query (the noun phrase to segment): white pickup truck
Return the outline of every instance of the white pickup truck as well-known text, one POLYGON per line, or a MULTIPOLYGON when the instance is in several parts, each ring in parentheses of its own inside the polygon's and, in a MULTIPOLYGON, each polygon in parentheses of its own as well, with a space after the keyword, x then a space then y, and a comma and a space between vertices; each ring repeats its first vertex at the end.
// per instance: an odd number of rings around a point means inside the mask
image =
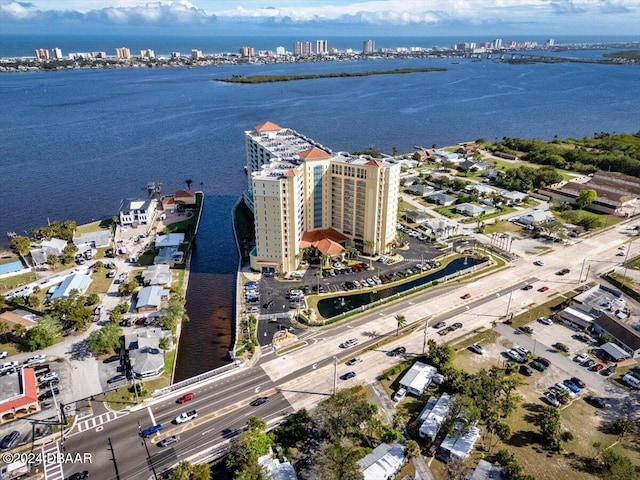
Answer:
POLYGON ((184 423, 192 420, 196 418, 197 414, 196 410, 193 410, 188 412, 184 412, 177 416, 174 421, 178 424, 184 423))

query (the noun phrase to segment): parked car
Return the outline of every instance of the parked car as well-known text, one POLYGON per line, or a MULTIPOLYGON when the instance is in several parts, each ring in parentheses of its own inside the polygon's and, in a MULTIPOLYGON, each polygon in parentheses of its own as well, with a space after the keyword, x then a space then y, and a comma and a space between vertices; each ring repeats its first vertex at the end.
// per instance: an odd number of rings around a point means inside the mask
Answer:
POLYGON ((536 260, 538 261, 534 261, 533 264, 537 266, 544 266, 544 262, 541 260, 536 260))
POLYGON ((251 406, 259 406, 267 402, 268 401, 268 397, 262 396, 264 397, 260 397, 250 403, 251 406))
POLYGON ((547 317, 539 317, 537 320, 538 322, 543 324, 546 325, 552 325, 554 321, 547 317))
POLYGON ((115 362, 120 360, 120 355, 113 355, 103 360, 103 363, 110 363, 115 362))
POLYGON ((589 359, 584 362, 581 363, 581 366, 588 368, 589 368, 593 367, 596 363, 593 359, 589 359))
POLYGON ((519 369, 519 372, 524 375, 527 376, 531 376, 533 375, 533 371, 532 369, 525 365, 521 365, 519 369))
POLYGON ((174 421, 177 424, 185 423, 194 419, 197 417, 197 413, 196 409, 191 411, 182 413, 175 418, 174 421))
POLYGON ((151 426, 141 431, 141 437, 146 438, 162 430, 162 426, 161 424, 157 424, 152 426, 151 426))
POLYGON ((534 360, 529 363, 529 364, 531 367, 541 372, 542 372, 546 371, 547 367, 543 364, 535 360, 534 360))
POLYGON ((521 363, 524 361, 523 359, 518 352, 512 349, 509 349, 506 353, 508 357, 517 362, 521 363))
POLYGON ((587 361, 589 357, 587 353, 583 353, 579 354, 574 357, 574 361, 575 361, 581 364, 586 361, 587 361))
POLYGON ((601 364, 597 363, 591 367, 591 370, 598 372, 604 368, 605 367, 601 364))
POLYGON ((566 268, 564 268, 557 272, 556 271, 556 275, 563 276, 569 273, 570 273, 570 269, 566 268))
POLYGON ((455 330, 459 329, 463 327, 463 324, 461 322, 457 322, 453 324, 452 323, 451 327, 454 331, 455 330))
POLYGON ((43 391, 38 397, 38 400, 41 401, 54 397, 52 396, 60 393, 58 387, 54 387, 43 391))
POLYGON ((356 364, 362 362, 362 361, 361 357, 357 356, 346 362, 347 367, 348 366, 351 366, 356 364))
POLYGON ((569 380, 564 380, 563 383, 566 386, 573 392, 575 393, 579 393, 581 389, 575 384, 569 380))
POLYGON ((557 382, 554 386, 567 392, 568 393, 570 398, 575 398, 576 396, 576 392, 575 392, 566 385, 563 383, 557 382))
POLYGON ((530 353, 529 350, 519 345, 517 345, 512 349, 514 350, 520 355, 523 357, 529 354, 530 353))
POLYGON ((8 356, 8 352, 7 351, 4 351, 0 352, 0 359, 3 359, 7 357, 8 356))
POLYGON ((480 355, 483 355, 485 352, 484 348, 478 344, 476 342, 468 347, 471 351, 480 355))
POLYGON ((51 371, 43 375, 39 380, 42 382, 47 382, 58 378, 58 374, 55 372, 51 371))
POLYGON ((179 441, 181 436, 177 435, 172 435, 158 442, 157 445, 160 447, 164 447, 173 443, 175 443, 179 441))
POLYGON ((559 402, 554 394, 550 392, 546 392, 544 395, 545 398, 548 403, 555 407, 559 407, 560 406, 560 402, 559 402))
POLYGON ((601 398, 593 396, 587 396, 583 398, 586 402, 596 407, 601 409, 606 408, 607 405, 605 401, 601 398))
POLYGON ((406 395, 406 390, 404 387, 400 387, 392 397, 393 401, 398 402, 402 400, 406 395))
POLYGON ((195 397, 194 393, 193 393, 190 392, 183 395, 176 400, 176 402, 181 404, 194 399, 195 397))
POLYGON ((570 378, 571 382, 578 386, 581 390, 582 389, 586 388, 586 384, 582 380, 575 376, 570 378))
POLYGON ((520 330, 528 334, 532 334, 534 333, 534 329, 530 326, 528 325, 524 325, 520 327, 520 330))
POLYGON ((31 357, 25 361, 25 365, 31 365, 35 364, 42 363, 46 360, 46 355, 40 354, 31 357))
POLYGON ((351 371, 344 374, 340 377, 343 380, 348 380, 355 377, 357 372, 351 371))
POLYGON ((464 299, 468 299, 472 296, 471 295, 470 293, 467 293, 465 294, 460 298, 464 299))
POLYGON ((533 285, 529 284, 522 287, 522 290, 527 291, 531 290, 532 288, 533 290, 533 285))
POLYGON ((547 367, 547 368, 551 366, 551 362, 547 359, 543 357, 537 357, 535 360, 541 363, 547 367))
POLYGON ((546 286, 544 286, 540 288, 539 287, 538 292, 546 292, 550 289, 546 286))
POLYGON ((126 380, 126 376, 121 374, 122 375, 117 375, 108 379, 107 382, 109 384, 117 383, 122 381, 126 380))
POLYGON ((435 329, 439 329, 442 328, 446 326, 446 322, 442 321, 440 321, 433 325, 434 330, 435 329))

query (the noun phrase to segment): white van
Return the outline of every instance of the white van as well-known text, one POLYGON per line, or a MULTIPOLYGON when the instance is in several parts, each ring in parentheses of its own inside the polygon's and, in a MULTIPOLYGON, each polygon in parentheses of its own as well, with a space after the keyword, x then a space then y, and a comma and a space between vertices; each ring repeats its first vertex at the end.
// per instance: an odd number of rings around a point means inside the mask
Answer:
POLYGON ((398 402, 405 398, 406 394, 406 389, 403 387, 401 387, 394 395, 392 399, 394 400, 392 401, 398 402))

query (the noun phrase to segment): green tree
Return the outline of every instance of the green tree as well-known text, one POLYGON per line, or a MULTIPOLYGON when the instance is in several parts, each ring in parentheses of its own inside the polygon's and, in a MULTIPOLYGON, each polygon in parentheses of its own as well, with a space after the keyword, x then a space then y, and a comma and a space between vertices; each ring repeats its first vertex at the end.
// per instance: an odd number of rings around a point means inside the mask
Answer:
POLYGON ((63 256, 62 263, 66 265, 75 263, 75 254, 77 253, 78 249, 76 245, 72 243, 69 243, 64 247, 63 252, 63 256))
POLYGON ((286 450, 301 445, 307 437, 307 432, 310 420, 310 416, 306 409, 303 408, 290 415, 284 423, 279 426, 273 431, 275 443, 282 446, 286 450))
POLYGON ((10 245, 12 249, 13 249, 21 255, 25 256, 29 253, 31 245, 31 241, 28 237, 22 236, 17 235, 11 239, 10 245))
POLYGON ((34 327, 27 331, 26 336, 26 344, 29 351, 33 351, 45 348, 53 345, 55 339, 59 334, 61 330, 61 325, 57 320, 48 315, 40 320, 34 327))
POLYGON ((419 444, 415 441, 413 440, 409 440, 406 444, 406 453, 408 458, 414 458, 419 456, 421 452, 419 444))
POLYGON ((171 331, 174 335, 175 333, 179 322, 187 320, 188 317, 186 315, 182 298, 176 295, 172 295, 168 302, 167 306, 161 310, 161 314, 159 318, 159 322, 163 329, 171 331))
POLYGON ((439 345, 432 339, 428 339, 428 351, 426 357, 428 362, 435 366, 440 370, 445 370, 452 364, 455 353, 452 347, 445 345, 439 345))
POLYGON ((597 197, 597 193, 596 190, 590 189, 581 189, 578 197, 576 200, 576 207, 580 209, 584 208, 590 204, 596 201, 597 197))
POLYGON ((118 292, 120 296, 130 296, 137 290, 138 286, 137 280, 133 279, 129 281, 124 283, 120 283, 118 287, 118 292))
POLYGON ((25 326, 21 324, 15 324, 12 330, 13 335, 17 338, 21 339, 25 336, 26 332, 27 331, 25 326))
POLYGON ((323 442, 314 458, 314 462, 309 474, 305 477, 311 480, 362 480, 363 476, 358 466, 357 462, 362 456, 361 449, 355 445, 353 441, 348 437, 342 437, 323 442))
POLYGON ((171 345, 171 341, 169 337, 164 337, 159 340, 158 346, 163 352, 163 358, 165 362, 165 366, 166 364, 166 352, 170 349, 171 345))
POLYGON ((396 335, 397 337, 399 334, 399 329, 403 327, 407 324, 407 320, 405 316, 400 314, 396 314, 395 319, 397 324, 397 328, 396 335))
POLYGON ((236 474, 240 474, 244 470, 256 465, 259 457, 266 454, 270 449, 272 442, 271 436, 266 433, 266 423, 258 417, 253 416, 248 419, 248 430, 243 432, 232 441, 229 448, 229 453, 226 463, 228 467, 233 468, 236 474))
POLYGON ((81 331, 86 329, 92 321, 94 316, 93 309, 86 304, 86 298, 80 295, 77 290, 73 290, 69 296, 65 297, 61 297, 54 300, 51 305, 51 315, 58 319, 64 326, 76 329, 81 331))
POLYGON ((177 466, 172 472, 171 475, 170 480, 190 480, 192 471, 193 471, 193 466, 190 462, 186 461, 181 461, 177 466))
POLYGON ((562 447, 561 441, 562 429, 560 421, 560 413, 558 409, 548 406, 543 406, 541 411, 535 419, 534 424, 538 427, 541 437, 545 442, 549 442, 549 447, 554 450, 560 451, 562 447))
POLYGON ((619 417, 611 424, 611 429, 614 434, 618 435, 618 439, 621 440, 627 433, 633 429, 633 425, 632 421, 627 418, 619 417))
POLYGON ((329 439, 341 438, 356 433, 361 434, 368 430, 368 425, 375 421, 378 409, 376 405, 369 402, 367 394, 360 385, 349 389, 340 390, 334 395, 320 403, 315 409, 313 418, 320 431, 324 433, 329 439))
POLYGON ((28 296, 26 300, 26 304, 30 307, 34 309, 38 307, 40 304, 40 300, 37 294, 33 293, 28 296))
POLYGON ((0 334, 4 336, 4 341, 6 344, 7 340, 7 333, 9 333, 10 329, 9 324, 3 321, 1 322, 0 323, 0 334))
POLYGON ((99 295, 95 293, 91 293, 86 297, 86 301, 85 302, 87 306, 92 306, 97 305, 100 301, 99 295))
POLYGON ((57 255, 53 254, 49 254, 47 257, 46 262, 47 263, 53 267, 55 267, 58 263, 59 265, 59 259, 57 255))
POLYGON ((635 466, 629 458, 619 453, 612 449, 607 449, 602 454, 604 464, 600 476, 601 480, 637 480, 638 476, 637 475, 635 466))
POLYGON ((402 433, 397 430, 392 428, 389 428, 384 430, 382 435, 381 437, 381 441, 385 443, 390 443, 402 441, 403 437, 402 433))
POLYGON ((192 471, 191 476, 191 480, 211 480, 211 469, 208 463, 199 463, 201 464, 194 465, 192 471))
POLYGON ((186 180, 185 178, 185 183, 187 187, 187 190, 190 190, 192 185, 193 181, 191 178, 187 178, 186 180))
POLYGON ((93 331, 89 336, 87 340, 87 347, 96 355, 111 353, 119 350, 120 346, 120 339, 123 334, 122 328, 117 324, 110 322, 98 330, 93 331))

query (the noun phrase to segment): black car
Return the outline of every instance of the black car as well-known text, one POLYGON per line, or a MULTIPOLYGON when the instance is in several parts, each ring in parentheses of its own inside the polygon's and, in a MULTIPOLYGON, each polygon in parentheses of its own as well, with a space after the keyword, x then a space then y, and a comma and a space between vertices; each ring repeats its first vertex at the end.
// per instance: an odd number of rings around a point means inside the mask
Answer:
POLYGON ((60 381, 58 378, 54 378, 50 380, 48 380, 43 382, 38 385, 38 388, 43 389, 48 388, 51 386, 59 385, 60 381))
POLYGON ((433 328, 437 329, 442 328, 446 326, 446 322, 442 321, 439 322, 437 322, 434 326, 433 324, 433 328))
POLYGON ((19 432, 14 430, 5 436, 0 442, 0 449, 7 450, 13 448, 19 440, 20 434, 19 432))
POLYGON ((527 291, 531 290, 532 288, 533 290, 533 285, 529 285, 531 284, 527 285, 526 284, 523 288, 522 286, 522 290, 527 291))
POLYGON ((606 405, 605 401, 601 398, 593 396, 587 396, 583 398, 586 402, 596 407, 601 409, 606 408, 607 405, 606 405))
POLYGON ((66 480, 81 480, 85 479, 89 477, 89 472, 85 470, 86 471, 77 472, 66 478, 66 480))
POLYGON ((463 324, 459 322, 455 322, 457 323, 454 323, 451 327, 455 330, 463 327, 463 324))
POLYGON ((399 355, 406 353, 406 348, 404 347, 397 347, 391 351, 387 352, 387 356, 393 357, 399 355))
POLYGON ((267 402, 268 401, 268 397, 260 397, 250 403, 251 406, 259 406, 267 402))
POLYGON ((45 390, 43 393, 38 396, 38 400, 41 401, 48 399, 53 397, 54 394, 59 394, 59 389, 56 387, 54 387, 53 390, 49 389, 45 390))
POLYGON ((115 362, 120 360, 120 356, 118 355, 113 355, 103 360, 103 363, 110 363, 115 362))
POLYGON ((527 366, 525 365, 521 365, 519 368, 520 373, 526 376, 532 376, 533 374, 533 370, 527 366))

